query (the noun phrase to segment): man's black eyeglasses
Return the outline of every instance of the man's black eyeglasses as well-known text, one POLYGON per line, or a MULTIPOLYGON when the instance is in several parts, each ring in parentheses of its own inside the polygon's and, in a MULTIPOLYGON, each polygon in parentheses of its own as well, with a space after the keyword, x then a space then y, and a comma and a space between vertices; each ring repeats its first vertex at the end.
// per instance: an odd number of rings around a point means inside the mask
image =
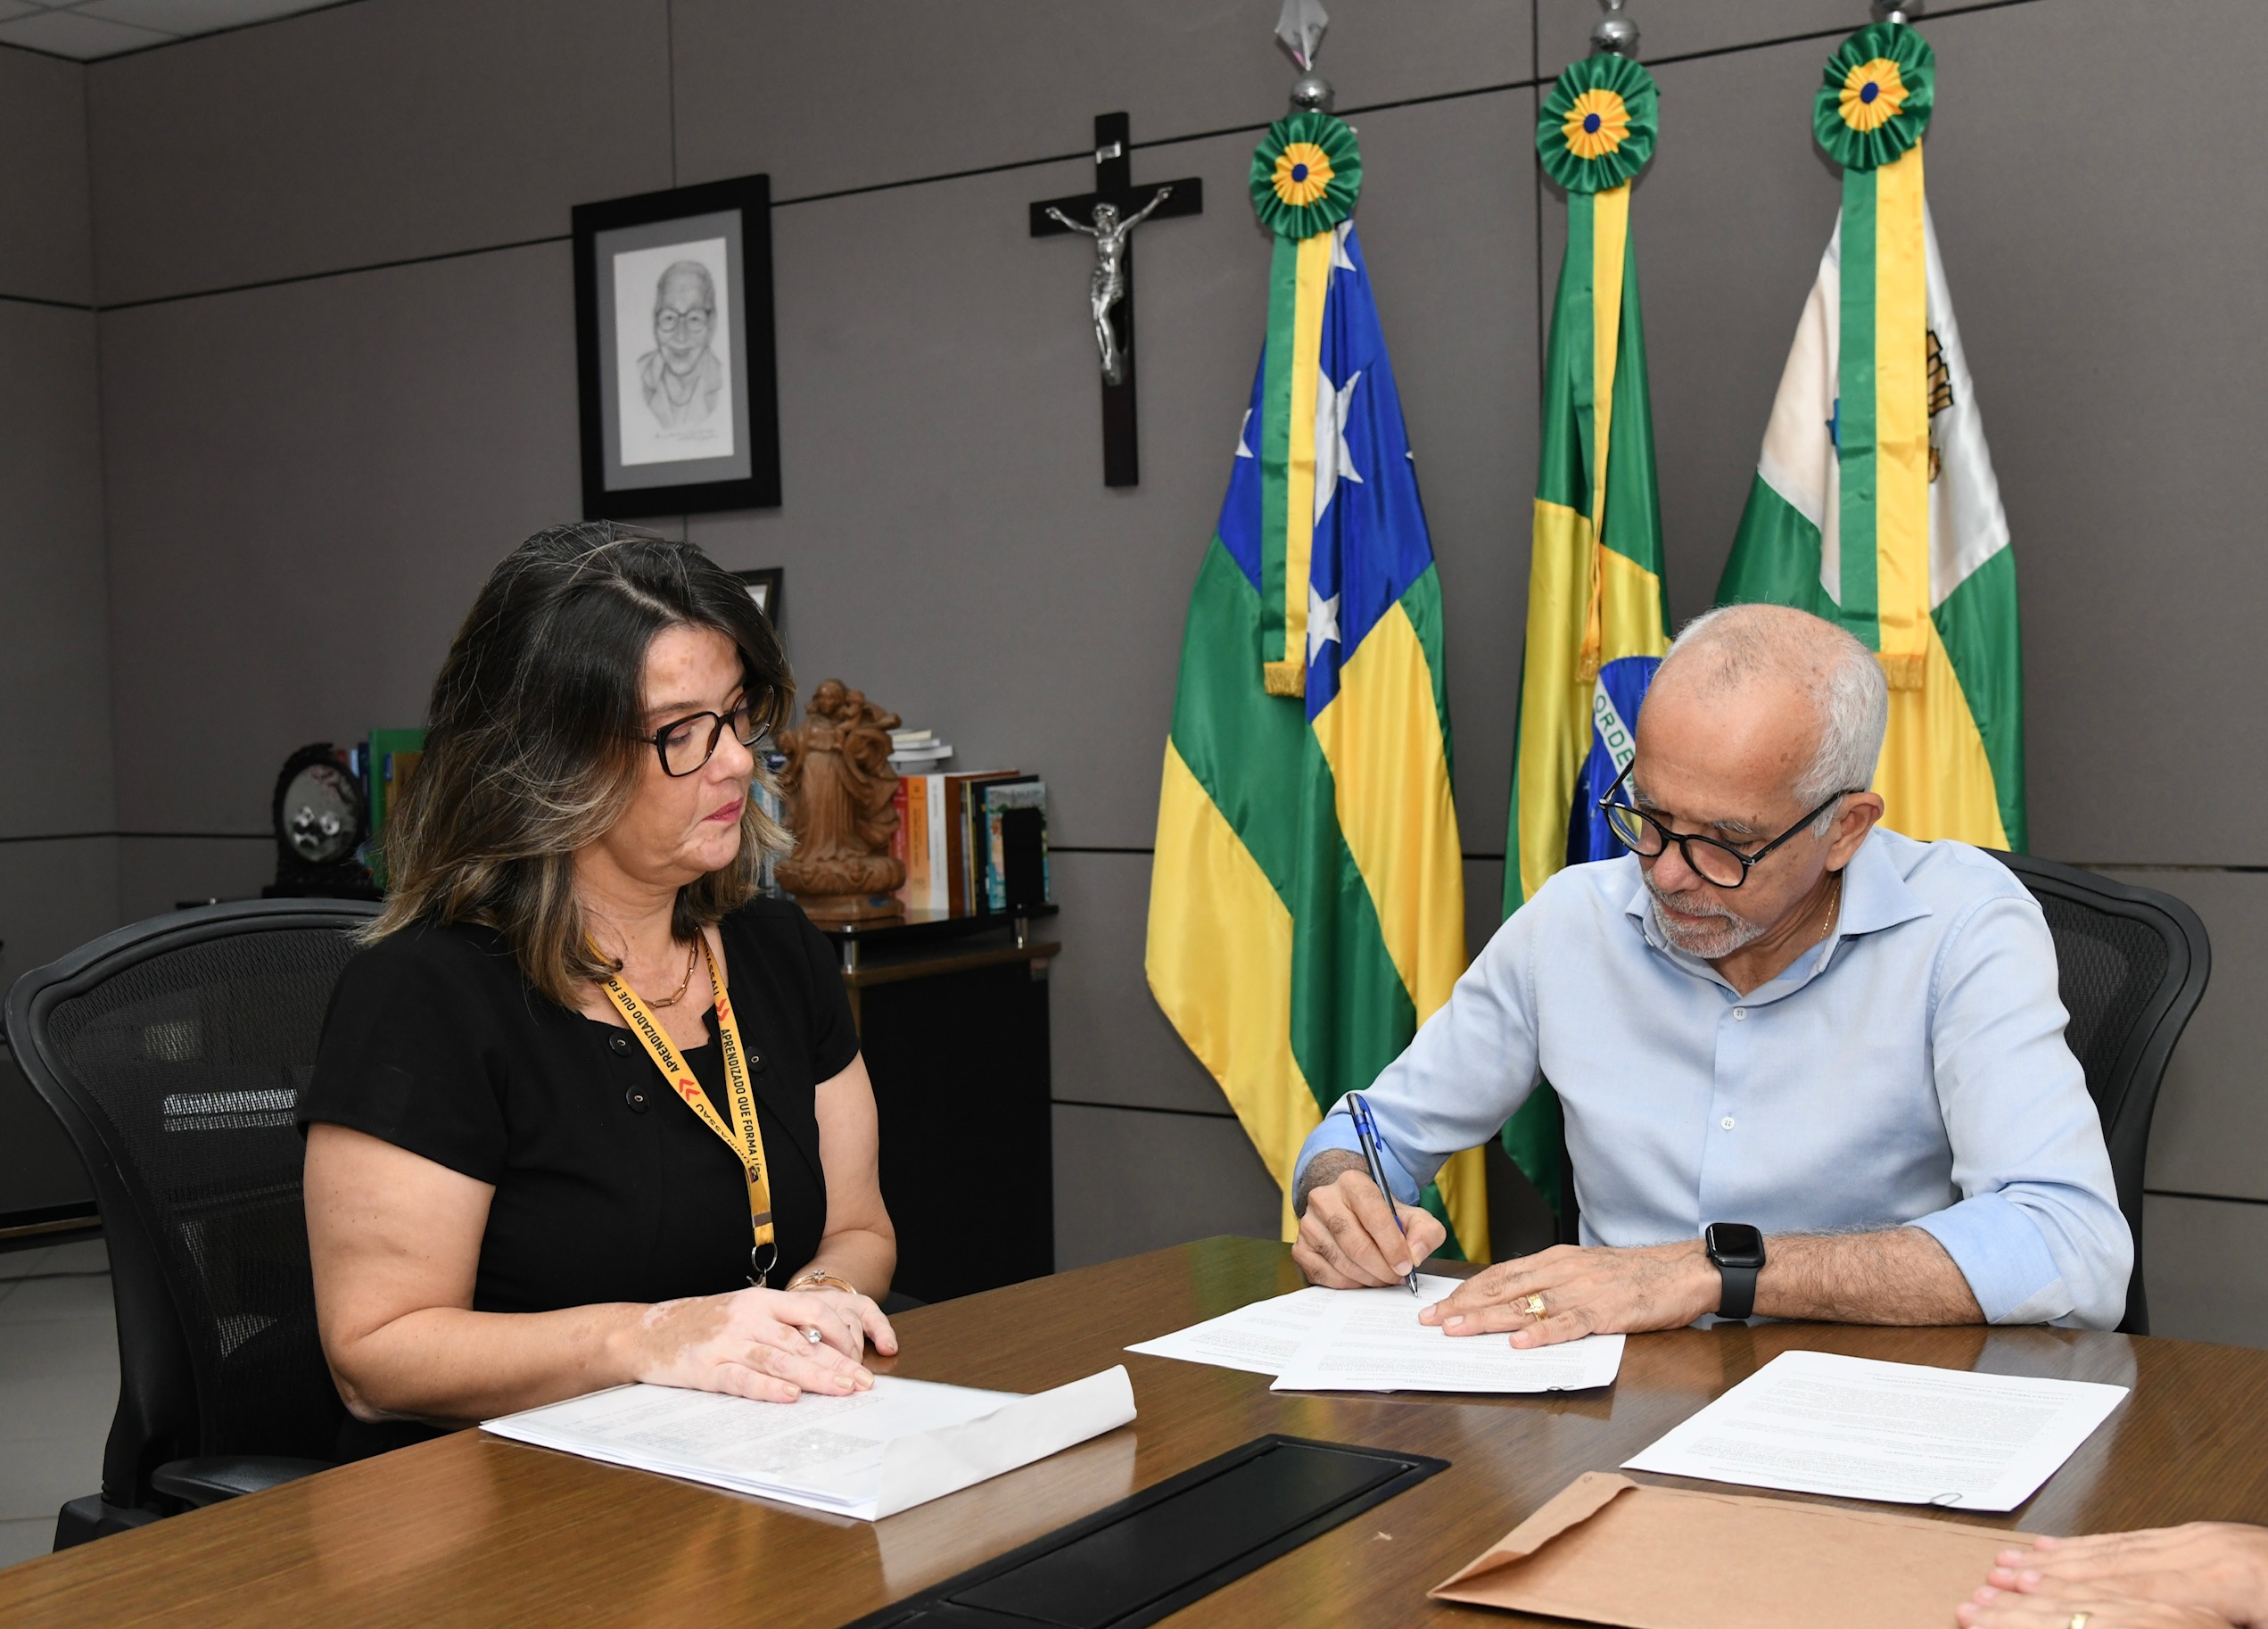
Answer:
POLYGON ((667 775, 679 778, 697 772, 711 759, 728 726, 739 744, 752 748, 763 737, 768 720, 746 700, 723 715, 709 710, 681 717, 660 727, 650 738, 667 775))
POLYGON ((1745 853, 1720 840, 1703 836, 1676 832, 1654 816, 1616 799, 1635 766, 1635 759, 1622 770, 1598 805, 1616 839, 1641 858, 1659 856, 1672 840, 1679 844, 1686 864, 1711 884, 1728 890, 1739 888, 1755 865, 1807 828, 1842 799, 1864 789, 1847 789, 1832 795, 1778 836, 1753 852, 1745 853))

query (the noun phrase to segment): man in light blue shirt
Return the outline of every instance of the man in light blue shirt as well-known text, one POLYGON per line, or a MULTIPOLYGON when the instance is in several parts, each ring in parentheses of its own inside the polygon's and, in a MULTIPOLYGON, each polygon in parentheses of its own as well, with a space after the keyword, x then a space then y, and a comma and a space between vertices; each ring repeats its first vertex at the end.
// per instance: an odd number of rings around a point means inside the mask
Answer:
POLYGON ((1412 1202, 1448 1154, 1487 1140, 1543 1079, 1562 1097, 1585 1242, 1490 1268, 1422 1316, 1456 1335, 1510 1331, 1513 1345, 1680 1326, 1712 1312, 1890 1324, 2064 1322, 2108 1329, 2121 1320, 2132 1253, 2096 1112, 2065 1038, 2054 949, 2041 911, 2010 872, 1975 848, 1876 830, 1885 804, 1867 788, 1885 736, 1889 697, 1876 658, 1844 630, 1794 609, 1745 605, 1715 612, 1687 627, 1654 677, 1609 815, 1634 853, 1561 871, 1501 928, 1441 1008, 1368 1092, 1406 1239, 1370 1178, 1343 1104, 1302 1147, 1294 1194, 1302 1218, 1294 1257, 1314 1282, 1340 1287, 1392 1283, 1444 1236, 1439 1224, 1412 1202))

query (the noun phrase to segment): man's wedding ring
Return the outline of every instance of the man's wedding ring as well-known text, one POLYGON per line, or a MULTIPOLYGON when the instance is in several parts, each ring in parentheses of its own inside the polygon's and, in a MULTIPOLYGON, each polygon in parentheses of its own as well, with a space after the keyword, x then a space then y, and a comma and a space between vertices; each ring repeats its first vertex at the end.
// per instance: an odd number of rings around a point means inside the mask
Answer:
POLYGON ((2079 1610, 2073 1613, 2069 1620, 2067 1629, 2084 1629, 2091 1615, 2088 1611, 2079 1610))
POLYGON ((1531 1318, 1540 1321, 1546 1316, 1546 1304, 1545 1297, 1541 1293, 1533 1293, 1523 1298, 1520 1304, 1522 1310, 1531 1318))

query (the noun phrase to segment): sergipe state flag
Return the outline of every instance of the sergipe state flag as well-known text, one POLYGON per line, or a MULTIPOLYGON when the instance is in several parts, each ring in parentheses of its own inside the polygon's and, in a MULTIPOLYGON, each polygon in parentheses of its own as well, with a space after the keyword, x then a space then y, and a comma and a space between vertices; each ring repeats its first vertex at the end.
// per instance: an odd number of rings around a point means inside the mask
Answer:
POLYGON ((2017 851, 2026 847, 2019 619, 2011 541, 1924 193, 1922 134, 1934 103, 1934 54, 1910 27, 1885 22, 1858 31, 1830 59, 1813 120, 1821 145, 1844 166, 1842 213, 1802 316, 1768 426, 1753 484, 1717 599, 1795 605, 1842 624, 1877 651, 1892 686, 1889 728, 1875 784, 1887 803, 1885 823, 1916 839, 1950 838, 2017 851))
MULTIPOLYGON (((1542 106, 1537 142, 1547 175, 1567 191, 1568 236, 1548 341, 1538 475, 1533 517, 1527 630, 1506 850, 1504 909, 1507 917, 1563 865, 1611 857, 1622 851, 1596 806, 1632 757, 1637 710, 1667 646, 1667 613, 1643 327, 1629 225, 1631 179, 1650 158, 1658 123, 1658 91, 1646 69, 1623 57, 1601 54, 1569 66, 1542 106)), ((1505 1151, 1560 1211, 1563 1134, 1559 1101, 1547 1086, 1538 1088, 1503 1131, 1505 1151)))
MULTIPOLYGON (((1441 598, 1404 420, 1351 212, 1360 177, 1354 133, 1330 115, 1307 111, 1278 122, 1255 154, 1252 187, 1260 219, 1275 232, 1267 338, 1235 449, 1227 493, 1191 600, 1162 785, 1148 930, 1147 977, 1163 1012, 1216 1079, 1284 1195, 1284 1236, 1294 1235, 1289 1187, 1299 1144, 1341 1094, 1369 1085, 1447 997, 1465 964, 1461 849, 1451 790, 1451 740, 1443 677, 1441 598)), ((1487 1260, 1487 1206, 1480 1151, 1468 1150, 1445 1164, 1425 1201, 1450 1226, 1452 1251, 1487 1260)))

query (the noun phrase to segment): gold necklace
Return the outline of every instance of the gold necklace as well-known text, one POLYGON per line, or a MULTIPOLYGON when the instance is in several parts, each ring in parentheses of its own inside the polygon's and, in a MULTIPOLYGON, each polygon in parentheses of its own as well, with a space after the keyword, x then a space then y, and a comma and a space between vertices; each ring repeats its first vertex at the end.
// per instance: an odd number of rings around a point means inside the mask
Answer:
POLYGON ((675 992, 666 999, 648 1001, 647 1005, 653 1009, 662 1009, 673 1006, 684 997, 689 987, 701 942, 697 930, 693 943, 689 948, 684 976, 675 992))
POLYGON ((1831 931, 1838 912, 1843 887, 1843 872, 1835 872, 1833 897, 1819 931, 1819 937, 1823 941, 1831 931))

